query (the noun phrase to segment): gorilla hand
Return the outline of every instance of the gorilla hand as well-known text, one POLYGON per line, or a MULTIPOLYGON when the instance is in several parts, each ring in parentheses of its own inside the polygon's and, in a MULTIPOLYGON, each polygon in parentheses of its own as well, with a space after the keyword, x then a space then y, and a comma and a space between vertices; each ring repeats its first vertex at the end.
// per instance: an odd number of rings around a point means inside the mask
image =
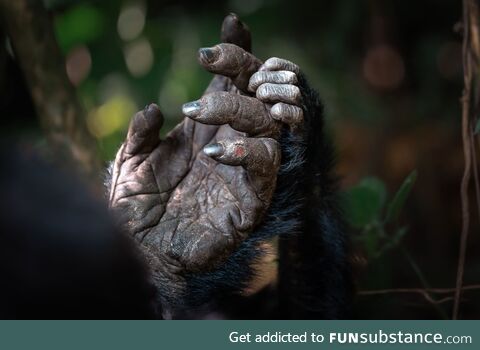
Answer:
MULTIPOLYGON (((188 284, 187 276, 211 271, 221 265, 261 222, 273 196, 280 159, 280 147, 275 139, 279 137, 282 123, 273 117, 269 105, 254 97, 245 96, 251 75, 259 69, 261 62, 248 52, 232 44, 221 44, 212 49, 201 49, 199 56, 201 64, 210 71, 217 73, 205 95, 200 100, 183 105, 183 113, 188 116, 162 140, 158 139, 163 118, 158 106, 151 104, 133 117, 126 139, 118 152, 114 162, 109 202, 111 207, 124 217, 130 233, 138 240, 150 266, 152 277, 160 292, 161 303, 164 308, 174 308, 185 302, 188 284)), ((223 38, 237 38, 245 29, 236 17, 228 16, 224 23, 223 38)))
POLYGON ((296 64, 284 59, 274 57, 267 60, 250 79, 248 89, 256 94, 256 97, 263 102, 273 104, 270 111, 272 117, 290 126, 292 131, 297 131, 303 129, 303 114, 302 103, 304 99, 301 94, 305 93, 298 87, 299 81, 298 74, 300 74, 300 69, 296 64))

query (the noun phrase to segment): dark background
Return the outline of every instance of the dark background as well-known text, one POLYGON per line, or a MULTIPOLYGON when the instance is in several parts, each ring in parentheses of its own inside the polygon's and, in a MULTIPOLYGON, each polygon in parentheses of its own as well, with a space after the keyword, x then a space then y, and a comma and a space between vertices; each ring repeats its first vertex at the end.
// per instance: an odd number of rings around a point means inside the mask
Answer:
MULTIPOLYGON (((397 288, 454 288, 461 226, 460 183, 463 170, 459 99, 462 91, 461 36, 453 30, 461 18, 461 2, 426 0, 411 2, 397 0, 379 1, 322 0, 316 1, 249 0, 210 1, 85 1, 47 0, 46 5, 53 13, 57 39, 67 59, 67 72, 88 112, 87 119, 89 130, 97 138, 102 160, 110 160, 121 142, 131 115, 149 102, 158 102, 167 119, 165 132, 179 121, 181 104, 199 98, 211 77, 196 63, 197 48, 218 43, 220 26, 224 16, 235 11, 253 32, 253 51, 261 60, 275 55, 298 63, 325 102, 329 128, 338 150, 338 168, 354 245, 353 261, 356 271, 357 286, 360 292, 397 288), (399 220, 386 220, 388 208, 408 174, 411 183, 416 178, 408 197, 401 207, 399 220)), ((3 53, 0 60, 0 108, 2 135, 17 135, 22 141, 41 147, 44 143, 25 84, 11 56, 3 53)), ((358 295, 356 302, 355 318, 450 318, 453 293, 431 294, 439 303, 430 302, 420 293, 389 292, 381 295, 358 295)), ((472 227, 468 244, 465 280, 467 285, 480 283, 479 225, 472 187, 472 227)), ((480 318, 479 291, 464 292, 461 313, 462 318, 480 318)), ((6 40, 1 50, 11 52, 6 40)), ((399 196, 408 194, 404 187, 399 196)))

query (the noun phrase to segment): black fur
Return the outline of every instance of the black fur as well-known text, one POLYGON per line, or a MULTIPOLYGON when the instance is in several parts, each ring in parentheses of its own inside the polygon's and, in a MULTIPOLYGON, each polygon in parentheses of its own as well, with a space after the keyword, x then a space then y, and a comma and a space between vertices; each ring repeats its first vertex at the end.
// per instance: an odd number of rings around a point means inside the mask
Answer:
POLYGON ((70 172, 60 170, 32 153, 19 147, 12 147, 12 141, 0 144, 0 160, 3 167, 0 173, 0 191, 2 198, 0 205, 0 305, 0 319, 106 319, 155 318, 155 290, 149 282, 145 267, 137 255, 135 247, 128 237, 121 232, 112 221, 105 205, 94 197, 87 187, 70 172))
MULTIPOLYGON (((221 305, 229 305, 238 303, 232 301, 241 289, 245 288, 254 275, 251 265, 261 257, 260 243, 275 237, 279 237, 280 255, 279 285, 277 291, 268 294, 277 301, 275 306, 260 315, 258 306, 252 307, 250 318, 302 318, 335 319, 348 317, 351 292, 351 279, 347 253, 347 245, 344 225, 337 198, 337 183, 332 171, 334 164, 334 156, 331 144, 324 134, 323 107, 316 92, 309 87, 304 77, 299 76, 303 94, 305 117, 305 126, 302 134, 296 135, 285 129, 281 139, 282 153, 282 163, 278 177, 277 188, 270 207, 261 226, 245 240, 234 254, 219 269, 205 274, 188 276, 187 308, 192 308, 203 303, 207 300, 213 300, 221 305)), ((246 306, 240 303, 243 316, 249 318, 244 312, 246 306)), ((234 317, 237 313, 229 307, 234 317)))
POLYGON ((323 107, 316 92, 309 87, 304 77, 299 76, 305 103, 304 158, 303 168, 298 169, 298 176, 302 179, 297 185, 297 191, 303 195, 302 206, 298 213, 301 223, 300 233, 287 237, 280 237, 280 309, 282 318, 312 318, 335 319, 348 317, 352 288, 350 267, 348 260, 346 231, 338 201, 337 180, 332 171, 334 166, 334 154, 331 143, 325 135, 324 126, 323 107))

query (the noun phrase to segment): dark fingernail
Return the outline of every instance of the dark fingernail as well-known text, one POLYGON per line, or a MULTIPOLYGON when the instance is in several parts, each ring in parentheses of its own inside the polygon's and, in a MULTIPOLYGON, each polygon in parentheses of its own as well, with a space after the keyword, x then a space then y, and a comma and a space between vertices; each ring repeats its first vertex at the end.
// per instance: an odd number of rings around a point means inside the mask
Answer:
POLYGON ((205 146, 203 149, 203 151, 207 156, 212 157, 217 157, 223 155, 224 151, 224 150, 223 146, 219 143, 215 143, 205 146))
POLYGON ((218 57, 219 53, 218 49, 214 47, 210 48, 200 48, 199 51, 199 56, 200 60, 204 63, 210 64, 216 61, 218 57))
POLYGON ((186 103, 182 106, 182 111, 184 115, 189 116, 195 116, 199 114, 201 108, 201 104, 199 100, 195 101, 186 103))

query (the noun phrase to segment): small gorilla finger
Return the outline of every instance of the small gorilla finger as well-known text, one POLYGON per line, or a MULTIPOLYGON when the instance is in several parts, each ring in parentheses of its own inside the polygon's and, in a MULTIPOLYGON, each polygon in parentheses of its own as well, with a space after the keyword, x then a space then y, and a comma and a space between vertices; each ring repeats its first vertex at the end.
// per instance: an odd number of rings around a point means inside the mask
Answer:
POLYGON ((300 127, 303 123, 303 111, 300 107, 288 104, 282 103, 278 103, 271 107, 270 113, 273 118, 282 122, 290 126, 291 129, 296 129, 300 127))
POLYGON ((255 92, 259 86, 265 83, 282 84, 297 84, 298 82, 296 74, 290 71, 258 71, 252 75, 249 82, 248 89, 251 92, 255 92))
POLYGON ((272 181, 272 174, 276 174, 279 168, 281 155, 279 143, 273 139, 269 138, 239 138, 232 140, 228 139, 218 141, 218 143, 212 144, 205 146, 203 150, 205 154, 221 163, 234 166, 243 166, 247 171, 259 197, 266 201, 270 199, 275 187, 275 181, 272 181))
POLYGON ((251 75, 258 70, 261 65, 261 61, 254 56, 243 49, 235 45, 226 43, 222 43, 210 48, 200 48, 198 58, 203 67, 210 72, 226 76, 232 79, 232 81, 237 88, 246 92, 251 75))
POLYGON ((151 104, 146 106, 144 110, 136 113, 136 114, 132 119, 130 123, 125 143, 125 153, 132 155, 149 151, 155 147, 160 140, 159 137, 159 133, 164 121, 162 113, 156 104, 151 104))
POLYGON ((235 130, 257 136, 262 135, 274 136, 279 129, 279 123, 273 119, 266 107, 261 101, 255 98, 226 92, 214 92, 203 96, 200 100, 184 104, 182 110, 185 115, 194 120, 204 124, 217 125, 228 124, 235 130))
POLYGON ((276 71, 285 70, 293 72, 299 75, 300 71, 300 70, 299 66, 292 62, 287 60, 275 57, 272 57, 265 61, 265 63, 258 69, 261 71, 276 71))
POLYGON ((300 90, 297 86, 293 85, 283 84, 276 84, 266 83, 261 85, 260 85, 256 91, 256 97, 263 102, 267 103, 271 103, 284 102, 289 104, 300 105, 301 101, 301 94, 300 90))

